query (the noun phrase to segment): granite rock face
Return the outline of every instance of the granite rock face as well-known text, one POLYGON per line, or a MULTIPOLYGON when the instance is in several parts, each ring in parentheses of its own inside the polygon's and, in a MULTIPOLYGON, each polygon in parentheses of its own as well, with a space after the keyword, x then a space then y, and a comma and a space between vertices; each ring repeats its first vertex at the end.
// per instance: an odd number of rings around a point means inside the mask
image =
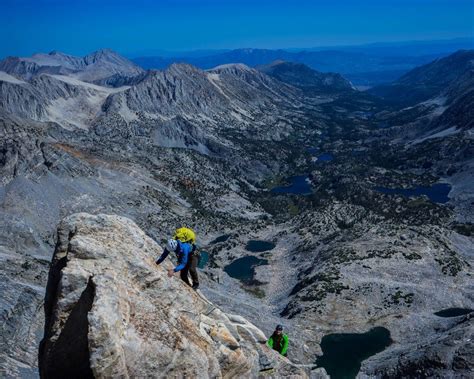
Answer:
POLYGON ((257 377, 261 370, 271 370, 278 376, 305 376, 304 372, 265 346, 266 337, 260 330, 240 316, 226 314, 176 277, 168 278, 165 271, 172 266, 169 261, 158 267, 154 262, 163 250, 130 220, 118 216, 80 214, 71 215, 61 223, 58 232, 58 241, 51 268, 46 295, 46 329, 40 352, 40 374, 45 378, 61 376, 66 377, 162 377, 179 376, 202 377, 257 377))

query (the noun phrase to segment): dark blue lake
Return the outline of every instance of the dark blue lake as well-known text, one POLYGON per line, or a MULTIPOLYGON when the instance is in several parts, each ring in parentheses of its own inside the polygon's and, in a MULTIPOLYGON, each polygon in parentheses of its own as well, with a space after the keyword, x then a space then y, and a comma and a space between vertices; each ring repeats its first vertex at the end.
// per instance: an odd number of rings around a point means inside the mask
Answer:
POLYGON ((455 317, 465 315, 470 313, 474 311, 473 309, 461 308, 448 308, 434 313, 436 316, 448 318, 446 317, 455 317))
POLYGON ((247 244, 246 245, 246 250, 253 252, 263 252, 271 250, 275 247, 275 244, 271 242, 267 241, 259 240, 249 240, 247 244))
POLYGON ((212 241, 211 240, 210 244, 214 244, 224 242, 228 240, 229 239, 231 235, 229 234, 225 234, 227 235, 223 235, 216 238, 212 241))
POLYGON ((287 193, 294 194, 307 195, 311 194, 311 185, 307 175, 303 175, 299 176, 294 176, 289 178, 291 185, 287 186, 276 187, 271 190, 272 193, 287 193))
POLYGON ((268 265, 268 260, 259 258, 252 256, 246 256, 235 260, 230 264, 224 268, 224 271, 230 276, 241 281, 246 284, 254 284, 255 282, 254 278, 255 272, 255 267, 262 265, 268 265))
POLYGON ((209 253, 206 251, 201 251, 200 253, 200 257, 198 265, 198 268, 202 269, 205 267, 209 260, 209 253))
POLYGON ((430 186, 419 186, 415 188, 410 189, 406 189, 396 188, 395 189, 383 187, 374 187, 375 190, 385 194, 398 194, 409 197, 412 196, 418 196, 425 195, 432 201, 438 203, 445 203, 449 201, 448 195, 451 189, 450 185, 446 183, 437 183, 430 186))
POLYGON ((333 160, 334 158, 334 156, 332 154, 328 153, 323 153, 316 158, 318 158, 318 162, 328 162, 333 160))
POLYGON ((373 355, 382 351, 392 343, 389 330, 382 327, 376 327, 365 333, 348 333, 330 334, 323 337, 321 343, 321 348, 323 352, 323 356, 317 358, 316 364, 320 367, 324 367, 331 379, 351 379, 356 378, 361 366, 361 362, 373 355))

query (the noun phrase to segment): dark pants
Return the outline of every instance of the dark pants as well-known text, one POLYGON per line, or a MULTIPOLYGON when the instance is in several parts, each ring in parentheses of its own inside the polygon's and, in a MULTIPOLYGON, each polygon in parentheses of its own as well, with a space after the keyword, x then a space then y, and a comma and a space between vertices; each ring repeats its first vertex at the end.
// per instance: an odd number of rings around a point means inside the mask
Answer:
POLYGON ((193 254, 190 258, 184 269, 180 271, 180 276, 182 280, 190 286, 192 286, 188 278, 188 273, 190 274, 193 282, 193 285, 198 285, 199 281, 197 271, 197 267, 199 258, 197 254, 193 254))

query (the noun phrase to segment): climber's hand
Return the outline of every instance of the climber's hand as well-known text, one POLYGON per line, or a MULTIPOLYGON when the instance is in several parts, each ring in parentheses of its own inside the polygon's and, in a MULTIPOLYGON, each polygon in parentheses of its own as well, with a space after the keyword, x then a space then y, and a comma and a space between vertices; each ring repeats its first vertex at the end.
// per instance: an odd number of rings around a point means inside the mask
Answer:
POLYGON ((168 277, 171 277, 175 274, 174 269, 169 269, 168 272, 168 277))

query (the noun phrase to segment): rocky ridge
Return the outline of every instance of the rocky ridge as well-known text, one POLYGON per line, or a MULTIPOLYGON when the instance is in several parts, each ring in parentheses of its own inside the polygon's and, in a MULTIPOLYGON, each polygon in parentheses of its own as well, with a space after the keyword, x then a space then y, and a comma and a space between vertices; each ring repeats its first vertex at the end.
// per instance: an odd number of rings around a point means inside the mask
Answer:
POLYGON ((215 377, 257 377, 261 371, 271 371, 276 376, 307 376, 303 371, 265 346, 266 336, 241 316, 226 314, 186 285, 177 277, 167 278, 166 269, 172 267, 169 261, 159 267, 153 262, 162 252, 161 248, 141 231, 131 220, 116 216, 77 214, 64 219, 58 230, 58 241, 50 273, 46 295, 46 330, 40 353, 40 370, 43 378, 62 376, 106 378, 111 377, 147 377, 168 376, 215 377))
POLYGON ((0 70, 24 80, 29 80, 34 77, 41 74, 64 75, 70 76, 79 80, 97 84, 116 86, 124 85, 129 81, 133 81, 135 77, 142 75, 145 71, 130 61, 109 49, 103 49, 84 56, 86 57, 78 57, 55 51, 53 51, 48 54, 39 53, 29 57, 8 57, 0 62, 0 70))
POLYGON ((379 86, 369 90, 372 94, 380 96, 389 101, 402 104, 406 106, 422 102, 431 99, 457 81, 467 70, 472 70, 474 59, 474 51, 470 50, 462 50, 443 58, 438 59, 428 64, 415 68, 400 78, 389 85, 379 86))
POLYGON ((258 66, 257 69, 281 81, 295 86, 301 88, 307 92, 311 92, 314 94, 326 94, 329 92, 344 92, 354 90, 354 89, 351 83, 341 75, 336 73, 325 73, 314 70, 307 66, 301 63, 280 61, 276 61, 268 65, 258 66))
POLYGON ((68 129, 82 128, 87 129, 100 112, 102 105, 110 94, 127 89, 129 87, 110 88, 87 83, 68 76, 45 74, 38 75, 28 81, 14 80, 12 76, 5 74, 0 76, 0 110, 15 116, 31 120, 45 122, 55 122, 68 129))

